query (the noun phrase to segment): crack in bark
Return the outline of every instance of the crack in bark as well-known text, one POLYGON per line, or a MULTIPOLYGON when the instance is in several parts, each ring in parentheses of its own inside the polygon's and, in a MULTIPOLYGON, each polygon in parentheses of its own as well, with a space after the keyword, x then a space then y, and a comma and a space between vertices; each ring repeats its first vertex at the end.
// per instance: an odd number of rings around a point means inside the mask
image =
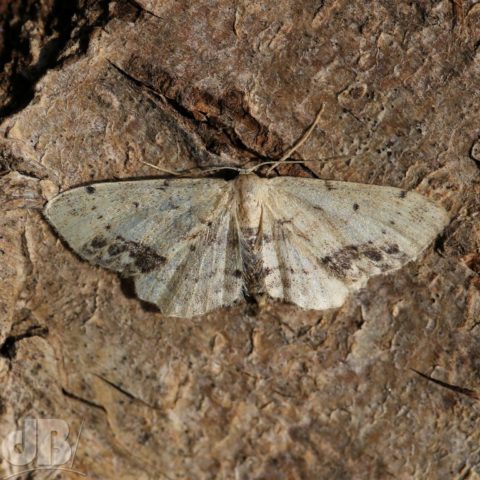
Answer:
MULTIPOLYGON (((196 120, 191 112, 174 100, 167 97, 161 92, 160 92, 151 85, 138 79, 110 60, 106 59, 112 68, 113 68, 122 76, 141 90, 153 96, 157 100, 161 101, 166 106, 170 106, 182 119, 187 121, 197 127, 201 123, 196 120)), ((189 143, 188 147, 193 149, 192 154, 202 158, 203 154, 200 150, 199 151, 193 141, 189 143)), ((188 135, 189 133, 182 129, 177 124, 177 127, 183 135, 188 135)), ((217 158, 217 155, 209 150, 207 145, 203 145, 209 154, 214 154, 217 158)), ((196 135, 198 129, 194 129, 196 135)))
MULTIPOLYGON (((204 114, 205 120, 198 120, 192 112, 177 100, 158 90, 152 85, 135 77, 113 62, 107 59, 108 63, 123 76, 141 89, 145 89, 152 94, 158 99, 165 103, 177 114, 182 118, 186 120, 194 127, 194 131, 204 140, 204 149, 218 158, 217 153, 199 133, 200 128, 206 126, 214 134, 222 133, 228 139, 230 146, 245 153, 252 155, 255 159, 262 162, 275 160, 275 158, 266 156, 261 154, 244 143, 240 136, 235 133, 234 129, 223 124, 218 117, 212 117, 204 114)), ((304 164, 299 164, 304 171, 314 178, 320 178, 311 168, 304 164)), ((250 158, 248 161, 254 160, 250 158)))
POLYGON ((9 360, 15 359, 17 351, 16 343, 26 338, 37 337, 46 338, 49 332, 47 327, 38 325, 35 325, 30 327, 24 332, 20 334, 7 336, 4 341, 0 346, 0 356, 1 356, 9 360))
POLYGON ((480 400, 480 393, 474 390, 467 388, 447 383, 432 377, 413 368, 409 368, 414 372, 424 378, 434 383, 452 391, 463 395, 467 396, 476 400, 480 400))
MULTIPOLYGON (((86 8, 80 0, 66 2, 62 0, 55 0, 54 4, 44 21, 45 27, 45 42, 42 46, 36 63, 27 65, 25 59, 31 56, 31 45, 28 38, 22 37, 22 30, 27 19, 38 22, 39 12, 31 7, 29 11, 19 11, 16 16, 21 20, 6 28, 5 37, 5 46, 0 63, 0 71, 10 62, 13 66, 13 72, 10 76, 9 99, 5 105, 0 106, 0 120, 24 109, 35 96, 35 86, 48 71, 62 65, 68 57, 62 59, 61 55, 65 48, 72 39, 78 41, 79 48, 75 55, 82 54, 87 51, 91 33, 95 27, 107 23, 109 19, 108 12, 109 0, 101 0, 99 4, 103 12, 92 23, 83 15, 85 24, 79 28, 77 17, 81 17, 86 8), (14 52, 21 52, 18 56, 14 56, 14 52), (72 38, 72 33, 76 31, 75 38, 72 38)), ((9 24, 5 21, 4 26, 9 24)), ((13 12, 9 12, 13 17, 13 12)))
POLYGON ((107 379, 99 374, 93 373, 95 376, 114 389, 123 395, 129 398, 130 400, 139 402, 149 408, 158 411, 161 409, 150 404, 144 400, 134 395, 117 384, 107 379))
MULTIPOLYGON (((56 0, 51 11, 45 20, 46 30, 51 29, 54 33, 56 29, 54 23, 58 20, 57 30, 58 36, 51 35, 51 39, 43 45, 37 64, 29 65, 24 68, 20 65, 19 59, 13 59, 13 53, 19 42, 18 37, 20 37, 23 23, 27 17, 35 16, 35 12, 24 12, 18 15, 23 20, 6 35, 7 53, 1 65, 13 60, 15 72, 12 77, 10 88, 10 101, 0 108, 0 118, 11 115, 23 109, 33 98, 35 85, 45 72, 55 64, 60 53, 68 42, 73 26, 72 20, 78 6, 76 2, 65 2, 56 0)), ((22 55, 27 58, 30 54, 30 46, 25 39, 20 44, 23 48, 22 55)))
MULTIPOLYGON (((192 112, 177 100, 158 90, 150 84, 135 77, 110 60, 107 60, 109 64, 123 76, 140 88, 145 89, 170 107, 173 111, 192 125, 197 135, 199 134, 199 129, 206 126, 209 131, 214 135, 223 134, 229 142, 230 146, 244 153, 248 153, 256 159, 263 161, 269 161, 273 158, 261 154, 244 143, 240 136, 236 134, 233 128, 230 128, 219 121, 216 121, 208 115, 204 115, 205 120, 198 120, 192 112)), ((199 135, 204 142, 204 148, 211 154, 218 158, 218 154, 201 135, 199 135)))
POLYGON ((68 398, 75 400, 84 404, 90 407, 101 410, 106 413, 108 413, 107 412, 104 406, 96 403, 92 401, 81 397, 67 390, 63 387, 61 389, 62 394, 68 398))

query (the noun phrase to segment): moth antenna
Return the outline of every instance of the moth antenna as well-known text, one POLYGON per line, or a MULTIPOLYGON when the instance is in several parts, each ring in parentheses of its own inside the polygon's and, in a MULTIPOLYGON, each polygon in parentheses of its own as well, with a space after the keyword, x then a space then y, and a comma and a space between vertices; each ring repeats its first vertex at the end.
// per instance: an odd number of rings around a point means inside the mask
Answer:
POLYGON ((166 173, 174 176, 178 176, 182 174, 182 172, 177 172, 159 167, 146 161, 140 160, 140 162, 163 173, 166 173))
POLYGON ((175 176, 180 176, 188 172, 192 172, 193 171, 198 170, 202 173, 208 173, 220 170, 232 170, 240 172, 248 172, 248 170, 243 168, 228 166, 214 166, 207 169, 203 169, 200 167, 195 167, 188 169, 178 171, 174 171, 159 167, 151 163, 140 160, 140 162, 163 173, 166 173, 175 176))
MULTIPOLYGON (((327 157, 315 159, 295 160, 285 160, 281 163, 288 164, 302 164, 310 162, 325 161, 344 158, 350 158, 356 155, 339 155, 335 156, 327 157)), ((261 166, 270 165, 280 163, 277 161, 267 161, 256 165, 246 170, 245 169, 246 173, 251 173, 261 166)), ((271 170, 269 169, 267 173, 271 170)))
POLYGON ((305 132, 300 139, 295 142, 293 146, 286 151, 279 160, 275 161, 271 167, 267 170, 266 175, 270 174, 273 169, 277 167, 280 163, 284 163, 295 151, 305 143, 310 136, 313 131, 320 120, 320 116, 323 110, 323 104, 322 104, 313 122, 310 126, 305 132))

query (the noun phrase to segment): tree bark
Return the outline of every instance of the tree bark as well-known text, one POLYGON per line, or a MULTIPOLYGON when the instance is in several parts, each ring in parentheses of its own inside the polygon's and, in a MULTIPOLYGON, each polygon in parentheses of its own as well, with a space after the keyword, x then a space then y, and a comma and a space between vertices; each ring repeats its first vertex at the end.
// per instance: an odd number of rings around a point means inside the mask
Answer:
MULTIPOLYGON (((480 5, 472 0, 410 1, 282 0, 275 2, 209 0, 63 1, 0 1, 3 28, 0 43, 0 115, 0 384, 0 439, 25 426, 26 419, 60 419, 69 426, 71 447, 80 433, 73 469, 94 478, 291 479, 475 478, 480 475, 478 406, 480 337, 480 178, 479 81, 480 5), (325 106, 319 126, 294 158, 319 161, 278 167, 278 174, 389 185, 417 191, 446 208, 452 221, 420 258, 391 274, 373 278, 341 308, 325 312, 306 311, 273 301, 258 309, 244 304, 190 320, 165 317, 138 301, 128 284, 116 275, 83 262, 60 241, 41 215, 46 201, 60 191, 92 181, 156 176, 146 162, 171 170, 238 164, 280 157, 310 125, 321 105, 325 106), (437 384, 415 373, 412 368, 444 383, 437 384)), ((5 455, 0 466, 1 476, 39 466, 38 458, 16 468, 5 455)), ((46 472, 37 468, 31 478, 41 478, 46 472)))

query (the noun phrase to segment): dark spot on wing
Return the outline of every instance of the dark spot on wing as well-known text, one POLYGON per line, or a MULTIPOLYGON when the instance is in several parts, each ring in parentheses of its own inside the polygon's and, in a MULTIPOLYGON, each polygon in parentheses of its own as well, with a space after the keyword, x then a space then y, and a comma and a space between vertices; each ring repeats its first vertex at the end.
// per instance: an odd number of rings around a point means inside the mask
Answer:
POLYGON ((391 220, 388 222, 392 225, 395 225, 395 221, 391 220))
POLYGON ((127 241, 120 237, 116 237, 126 245, 129 256, 133 259, 135 265, 141 273, 146 273, 151 272, 165 263, 167 258, 157 253, 155 250, 148 246, 134 241, 127 241))
POLYGON ((101 236, 97 236, 88 243, 82 249, 83 253, 88 256, 93 256, 92 261, 114 269, 119 270, 120 265, 118 256, 123 253, 127 253, 131 260, 131 263, 126 259, 121 262, 125 264, 123 272, 125 276, 129 276, 139 272, 143 273, 147 273, 152 271, 163 265, 167 259, 148 246, 135 241, 131 241, 127 240, 121 236, 117 236, 108 246, 105 252, 108 241, 101 236))
POLYGON ((90 185, 89 185, 85 187, 86 192, 90 194, 96 193, 94 192, 96 191, 95 187, 94 187, 90 185))
POLYGON ((110 230, 111 229, 111 225, 109 224, 105 226, 106 231, 107 230, 110 230))
POLYGON ((124 252, 128 249, 127 245, 118 243, 117 243, 110 245, 107 251, 109 256, 116 256, 124 252))
POLYGON ((94 206, 91 207, 91 210, 94 211, 98 208, 94 205, 94 206))
POLYGON ((398 245, 394 243, 395 244, 388 244, 386 248, 384 249, 385 253, 392 255, 392 254, 396 254, 400 252, 399 247, 398 245))
POLYGON ((354 203, 353 206, 353 210, 356 211, 359 209, 359 205, 356 203, 354 203))
POLYGON ((155 253, 144 252, 142 253, 136 253, 135 264, 139 269, 142 273, 146 273, 150 272, 154 270, 165 263, 166 259, 165 257, 156 255, 155 253))
POLYGON ((381 252, 379 250, 375 249, 368 249, 364 251, 364 255, 368 257, 370 259, 376 262, 381 261, 383 257, 381 252))
POLYGON ((93 238, 90 243, 90 246, 95 249, 99 249, 104 247, 108 244, 107 243, 106 239, 100 236, 97 236, 93 238))
POLYGON ((350 263, 344 263, 342 259, 341 261, 338 257, 334 259, 332 256, 328 255, 320 259, 320 261, 326 268, 337 276, 341 278, 346 277, 349 269, 350 269, 351 265, 350 263))
POLYGON ((236 269, 233 273, 233 274, 236 278, 240 278, 242 276, 242 272, 238 269, 236 269))
MULTIPOLYGON (((319 263, 330 271, 336 276, 340 278, 349 278, 353 279, 362 273, 362 262, 365 266, 365 260, 374 263, 376 267, 381 268, 379 264, 383 258, 383 252, 388 253, 389 246, 385 246, 381 248, 371 247, 372 241, 357 245, 348 245, 320 259, 319 263), (356 263, 360 267, 358 272, 355 267, 356 263)), ((395 251, 395 245, 390 245, 390 251, 395 251)), ((392 268, 388 265, 388 269, 392 268)))
POLYGON ((405 198, 406 197, 408 192, 405 190, 401 190, 398 195, 400 199, 401 198, 405 198))
POLYGON ((325 181, 325 186, 329 192, 330 191, 336 190, 336 188, 331 182, 327 181, 325 181))
POLYGON ((133 204, 135 207, 136 208, 140 207, 139 206, 139 203, 136 201, 134 201, 133 204))
POLYGON ((392 265, 385 263, 383 263, 379 265, 379 266, 382 272, 386 272, 392 269, 392 265))
POLYGON ((327 268, 331 270, 339 276, 343 277, 346 276, 348 270, 352 269, 352 260, 358 258, 358 247, 354 245, 350 245, 342 248, 333 254, 332 255, 328 255, 322 258, 321 261, 327 268))

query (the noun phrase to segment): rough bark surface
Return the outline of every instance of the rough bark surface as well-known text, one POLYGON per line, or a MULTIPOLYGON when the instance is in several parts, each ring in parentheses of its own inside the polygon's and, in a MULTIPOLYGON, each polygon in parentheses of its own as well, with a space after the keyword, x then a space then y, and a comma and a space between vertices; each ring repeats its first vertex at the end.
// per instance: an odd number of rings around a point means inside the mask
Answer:
MULTIPOLYGON (((74 467, 92 478, 287 479, 480 478, 480 406, 477 400, 419 377, 411 367, 451 385, 480 390, 480 132, 478 119, 480 74, 480 4, 470 0, 410 1, 283 0, 276 2, 205 0, 144 0, 111 2, 4 0, 0 4, 4 22, 0 44, 0 113, 4 116, 0 129, 0 438, 22 427, 25 418, 59 418, 69 423, 73 443, 83 421, 74 467), (325 109, 319 128, 295 156, 302 160, 347 156, 300 165, 281 166, 278 173, 394 186, 416 190, 447 208, 452 222, 421 258, 393 274, 376 278, 338 310, 318 313, 272 302, 259 309, 244 305, 190 320, 166 318, 136 300, 127 284, 113 274, 83 262, 63 245, 42 217, 43 204, 58 191, 96 180, 156 176, 142 160, 170 170, 197 166, 238 165, 257 156, 277 158, 310 124, 322 103, 325 109)), ((5 476, 18 470, 3 458, 0 473, 5 476)), ((30 478, 41 478, 50 473, 38 470, 30 478)))

